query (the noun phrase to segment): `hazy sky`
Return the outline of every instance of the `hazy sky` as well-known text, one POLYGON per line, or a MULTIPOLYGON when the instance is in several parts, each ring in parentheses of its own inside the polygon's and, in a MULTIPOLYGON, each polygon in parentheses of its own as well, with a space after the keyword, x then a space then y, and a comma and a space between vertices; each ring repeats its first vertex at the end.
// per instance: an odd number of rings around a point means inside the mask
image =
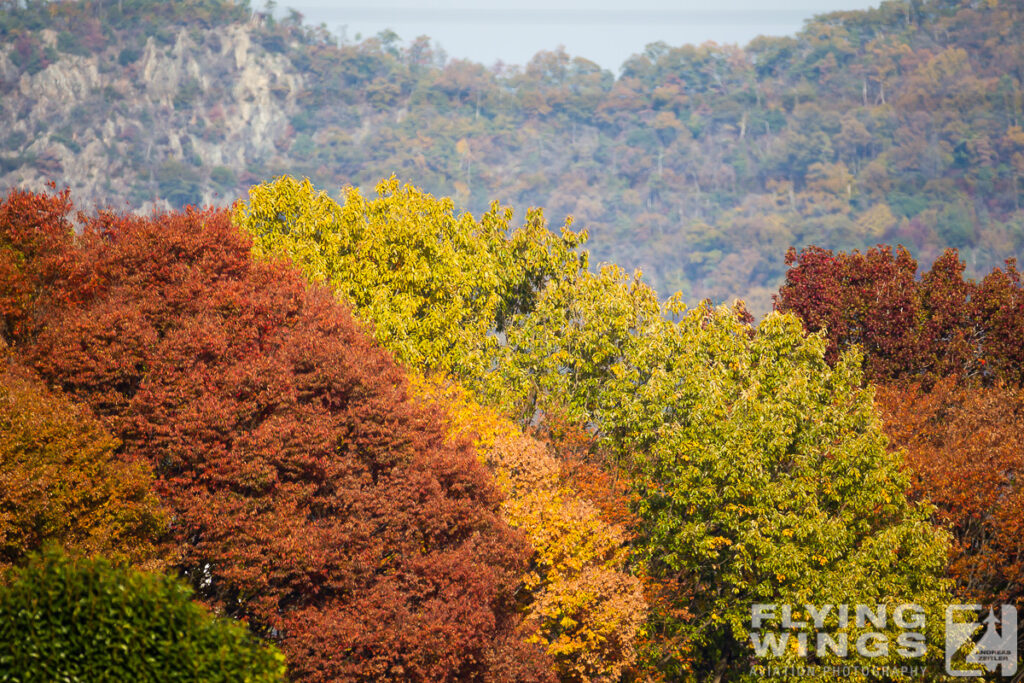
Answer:
MULTIPOLYGON (((377 0, 371 3, 348 0, 278 0, 278 15, 288 6, 301 12, 309 24, 325 23, 332 32, 340 33, 343 26, 348 38, 369 37, 389 27, 405 41, 427 34, 444 48, 450 58, 468 58, 490 66, 500 59, 509 64, 525 64, 534 53, 563 45, 571 55, 585 57, 616 73, 624 60, 651 42, 663 41, 671 45, 709 41, 744 44, 758 35, 788 35, 800 29, 804 20, 818 13, 844 9, 860 9, 879 5, 878 0, 778 0, 767 4, 758 0, 520 0, 377 0)), ((262 0, 252 0, 253 7, 262 7, 262 0)))

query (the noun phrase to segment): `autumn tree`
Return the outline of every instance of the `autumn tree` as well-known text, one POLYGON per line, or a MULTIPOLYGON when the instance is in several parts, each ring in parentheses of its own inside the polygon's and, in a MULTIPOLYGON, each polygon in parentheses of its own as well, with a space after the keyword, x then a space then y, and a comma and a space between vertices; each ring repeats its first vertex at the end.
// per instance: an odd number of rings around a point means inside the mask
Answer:
POLYGON ((15 341, 41 323, 36 314, 35 305, 39 299, 52 295, 52 291, 46 287, 39 287, 41 283, 56 284, 55 290, 64 290, 63 281, 74 273, 73 228, 69 218, 72 209, 69 192, 54 194, 35 194, 14 189, 0 204, 0 338, 10 343, 15 341))
POLYGON ((983 278, 977 285, 970 288, 969 322, 975 330, 979 330, 976 354, 985 366, 981 373, 986 380, 1001 379, 1018 386, 1024 385, 1024 346, 1021 342, 1024 337, 1024 282, 1015 260, 1010 259, 1003 268, 997 268, 983 278))
POLYGON ((910 472, 910 490, 913 498, 930 500, 935 506, 936 521, 952 531, 954 542, 949 571, 963 600, 988 604, 1014 603, 1020 606, 1024 597, 1024 454, 1019 445, 1024 442, 1024 390, 999 384, 987 387, 962 386, 952 376, 940 380, 928 391, 919 384, 896 383, 879 386, 877 396, 886 430, 896 448, 904 449, 906 463, 910 472))
POLYGON ((512 527, 523 530, 534 549, 530 569, 523 578, 524 604, 527 622, 537 630, 531 639, 544 645, 562 682, 617 680, 635 664, 637 642, 647 613, 641 580, 630 573, 627 529, 607 521, 595 505, 565 484, 564 462, 547 451, 552 445, 531 438, 493 410, 479 404, 459 385, 436 377, 417 381, 417 391, 426 401, 441 406, 449 416, 451 436, 473 435, 479 456, 492 472, 505 497, 501 512, 512 527))
POLYGON ((56 543, 70 552, 91 556, 100 555, 139 566, 159 569, 172 554, 163 542, 167 524, 166 514, 152 489, 153 475, 147 462, 121 458, 117 443, 85 406, 76 404, 58 392, 49 391, 24 368, 11 367, 10 361, 0 356, 0 568, 21 563, 29 553, 40 551, 46 543, 56 543))
POLYGON ((1016 383, 1024 381, 1024 357, 1019 340, 1024 327, 1024 287, 1014 261, 1008 261, 1004 269, 995 269, 979 282, 964 277, 965 266, 955 250, 948 250, 919 278, 916 262, 905 248, 876 247, 864 252, 838 253, 812 246, 799 252, 792 248, 786 256, 790 268, 775 300, 777 310, 795 312, 811 331, 824 330, 828 340, 828 358, 835 360, 842 351, 855 345, 863 349, 867 378, 882 381, 905 378, 932 381, 953 374, 988 383, 1001 379, 1016 383))
MULTIPOLYGON (((173 514, 172 532, 179 545, 178 566, 202 600, 233 618, 245 619, 256 633, 279 641, 293 678, 312 681, 387 678, 415 681, 547 679, 549 664, 542 650, 521 640, 514 594, 530 550, 524 539, 500 520, 500 496, 467 441, 449 442, 439 414, 412 401, 404 373, 325 288, 310 285, 285 263, 252 260, 252 241, 236 229, 223 211, 191 211, 145 218, 102 215, 84 218, 84 233, 74 246, 76 264, 88 277, 33 282, 35 290, 52 290, 34 309, 48 324, 17 340, 13 352, 49 382, 90 405, 122 442, 119 453, 148 462, 156 474, 158 491, 173 514)), ((30 214, 17 224, 29 226, 37 219, 30 214)), ((18 260, 38 258, 15 249, 18 260)), ((51 229, 38 223, 28 234, 51 229)))
POLYGON ((915 330, 918 302, 915 296, 917 263, 905 249, 877 248, 864 253, 840 254, 812 246, 798 252, 793 248, 786 254, 786 262, 790 267, 776 300, 776 308, 781 311, 792 311, 799 315, 810 331, 827 330, 829 359, 835 360, 841 351, 852 345, 859 345, 868 359, 873 376, 899 374, 915 368, 917 354, 915 330))
POLYGON ((495 204, 478 220, 468 213, 456 214, 450 198, 437 199, 411 186, 401 186, 394 177, 377 185, 377 198, 366 200, 357 189, 346 189, 344 205, 339 205, 309 182, 285 177, 251 188, 249 202, 237 205, 234 221, 252 235, 257 255, 291 257, 309 277, 333 287, 361 319, 372 323, 376 339, 404 363, 422 370, 436 369, 470 379, 479 377, 492 365, 497 342, 493 333, 502 329, 505 321, 517 312, 529 310, 540 284, 586 267, 586 259, 574 250, 587 236, 564 228, 559 236, 547 231, 541 211, 530 212, 523 227, 511 231, 512 212, 495 204))

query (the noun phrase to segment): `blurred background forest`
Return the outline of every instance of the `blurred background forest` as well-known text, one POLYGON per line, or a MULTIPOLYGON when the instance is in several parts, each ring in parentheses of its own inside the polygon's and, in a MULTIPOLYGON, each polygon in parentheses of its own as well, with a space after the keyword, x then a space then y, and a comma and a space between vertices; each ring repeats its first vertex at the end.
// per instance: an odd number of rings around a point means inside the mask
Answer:
POLYGON ((538 53, 526 66, 485 65, 447 57, 429 38, 383 34, 358 42, 343 41, 323 27, 310 27, 295 11, 268 13, 246 3, 221 0, 94 0, 54 2, 0 1, 0 186, 42 189, 48 180, 70 188, 80 206, 112 204, 139 211, 201 203, 230 204, 255 183, 280 173, 310 177, 319 187, 369 186, 392 173, 479 215, 494 199, 521 211, 539 205, 554 223, 571 214, 589 233, 593 262, 612 261, 637 269, 664 295, 679 289, 686 300, 744 298, 755 313, 766 313, 786 270, 786 248, 811 244, 833 249, 863 249, 882 242, 905 245, 921 263, 931 263, 945 247, 957 247, 970 275, 982 274, 1020 252, 1024 241, 1024 158, 1022 13, 1020 3, 991 0, 889 0, 875 9, 817 15, 796 36, 756 38, 746 46, 650 44, 625 62, 617 75, 559 49, 538 53))

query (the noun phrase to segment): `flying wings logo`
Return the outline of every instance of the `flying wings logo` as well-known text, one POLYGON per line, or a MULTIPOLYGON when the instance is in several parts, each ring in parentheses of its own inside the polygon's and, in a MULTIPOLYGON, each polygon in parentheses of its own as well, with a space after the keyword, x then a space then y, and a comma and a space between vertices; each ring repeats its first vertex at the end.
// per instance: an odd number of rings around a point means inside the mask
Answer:
MULTIPOLYGON (((917 604, 887 605, 802 605, 799 611, 793 605, 753 604, 751 610, 751 641, 754 657, 762 662, 754 665, 751 671, 758 677, 811 677, 829 673, 845 677, 856 672, 876 678, 880 676, 915 676, 924 671, 927 648, 925 636, 926 610, 917 604), (841 662, 855 653, 860 662, 841 662)), ((1012 677, 1018 672, 1018 611, 1013 605, 1004 604, 997 611, 974 604, 956 604, 945 607, 945 671, 953 677, 1012 677)))
POLYGON ((983 624, 976 619, 982 607, 978 605, 951 605, 946 608, 946 617, 945 667, 948 674, 960 677, 980 677, 985 669, 989 673, 994 673, 998 667, 1002 676, 1013 676, 1017 671, 1017 609, 1013 606, 1004 604, 1000 607, 999 619, 990 608, 984 622, 984 632, 975 640, 983 624), (961 668, 967 665, 974 665, 969 668, 961 668))

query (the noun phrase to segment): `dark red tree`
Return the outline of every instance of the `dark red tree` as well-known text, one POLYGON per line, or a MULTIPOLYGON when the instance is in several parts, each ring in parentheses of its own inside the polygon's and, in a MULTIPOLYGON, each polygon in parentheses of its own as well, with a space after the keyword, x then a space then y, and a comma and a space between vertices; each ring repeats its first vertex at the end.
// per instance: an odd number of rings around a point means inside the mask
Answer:
POLYGON ((830 356, 834 359, 840 350, 852 344, 860 344, 873 363, 872 370, 877 373, 898 373, 908 370, 916 360, 914 330, 917 311, 915 273, 917 264, 907 251, 901 248, 894 252, 888 247, 873 248, 864 253, 838 254, 816 247, 810 247, 798 253, 790 248, 785 262, 791 267, 776 299, 776 309, 797 312, 811 331, 827 329, 830 356))
POLYGON ((989 383, 998 380, 1019 384, 1024 381, 1024 290, 1014 261, 1008 261, 1005 269, 996 269, 979 283, 963 278, 964 266, 955 250, 947 250, 919 280, 916 276, 917 264, 905 249, 880 246, 864 252, 836 253, 815 247, 787 252, 788 273, 775 301, 777 310, 796 312, 811 331, 826 330, 831 356, 856 343, 864 350, 866 376, 872 380, 919 379, 929 384, 942 377, 956 375, 989 383))
POLYGON ((68 191, 53 195, 37 194, 14 190, 0 204, 0 338, 11 344, 41 324, 36 315, 37 301, 40 297, 59 296, 70 289, 66 281, 75 271, 74 231, 69 219, 72 209, 68 191))
POLYGON ((44 244, 34 253, 16 245, 37 243, 35 236, 67 231, 59 211, 23 217, 15 204, 26 197, 14 194, 0 209, 0 232, 18 265, 0 285, 0 296, 10 296, 7 280, 53 291, 18 305, 18 317, 46 322, 15 338, 14 351, 44 377, 91 405, 123 442, 122 450, 153 464, 159 490, 173 512, 173 529, 181 545, 181 569, 204 600, 282 644, 292 678, 306 680, 546 680, 546 658, 519 637, 514 593, 530 549, 497 515, 499 496, 467 443, 449 444, 440 416, 410 400, 403 372, 326 289, 312 287, 284 263, 254 262, 248 241, 231 224, 225 211, 190 211, 147 219, 104 214, 88 220, 67 267, 44 281, 26 263, 56 258, 44 244))
POLYGON ((1003 378, 1017 385, 1024 385, 1024 287, 1015 261, 1009 260, 1004 269, 995 269, 973 288, 970 321, 979 332, 980 337, 978 355, 986 363, 985 372, 987 376, 1003 378))

